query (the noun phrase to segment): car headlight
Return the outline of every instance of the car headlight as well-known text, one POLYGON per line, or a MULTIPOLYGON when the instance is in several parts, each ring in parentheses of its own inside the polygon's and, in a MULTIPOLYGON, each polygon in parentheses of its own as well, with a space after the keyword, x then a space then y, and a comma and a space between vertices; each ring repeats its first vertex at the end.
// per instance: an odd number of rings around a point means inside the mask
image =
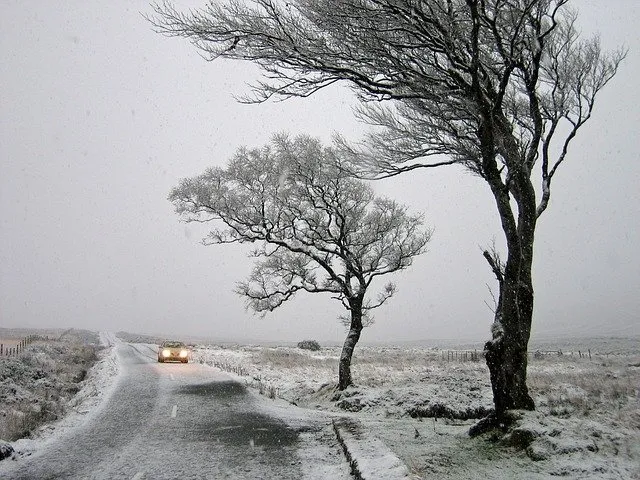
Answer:
POLYGON ((169 349, 165 349, 162 351, 162 355, 165 357, 170 357, 171 355, 171 351, 169 349))
POLYGON ((186 350, 181 350, 180 353, 180 357, 184 358, 188 356, 188 351, 186 350))

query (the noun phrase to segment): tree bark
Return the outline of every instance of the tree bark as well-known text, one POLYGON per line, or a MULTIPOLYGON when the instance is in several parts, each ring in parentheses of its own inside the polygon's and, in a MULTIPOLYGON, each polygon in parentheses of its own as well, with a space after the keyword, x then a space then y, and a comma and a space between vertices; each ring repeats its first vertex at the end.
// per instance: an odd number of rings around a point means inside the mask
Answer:
POLYGON ((529 394, 526 382, 527 360, 527 348, 529 336, 522 331, 519 332, 517 328, 505 327, 503 332, 493 335, 493 339, 485 345, 485 352, 486 362, 490 372, 496 418, 500 420, 508 409, 515 409, 534 410, 535 406, 533 400, 529 394))
POLYGON ((350 328, 343 346, 339 362, 339 377, 338 388, 340 391, 344 390, 349 386, 353 384, 351 372, 351 362, 354 349, 360 337, 363 328, 362 319, 362 299, 350 300, 351 317, 350 328))
POLYGON ((518 220, 515 235, 507 235, 507 259, 501 284, 498 304, 492 329, 492 340, 486 343, 485 348, 486 363, 489 369, 493 393, 496 419, 500 420, 508 409, 517 409, 534 410, 535 406, 526 386, 527 362, 527 354, 532 322, 534 294, 532 276, 533 247, 536 221, 535 196, 532 184, 528 178, 521 177, 513 188, 514 196, 518 206, 518 220))

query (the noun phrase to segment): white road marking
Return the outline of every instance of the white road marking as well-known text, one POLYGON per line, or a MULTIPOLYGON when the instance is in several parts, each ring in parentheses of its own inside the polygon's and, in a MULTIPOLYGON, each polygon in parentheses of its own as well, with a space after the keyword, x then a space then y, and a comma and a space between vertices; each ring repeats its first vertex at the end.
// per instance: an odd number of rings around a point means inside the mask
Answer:
POLYGON ((132 478, 132 480, 141 480, 144 476, 145 472, 137 472, 132 478))
POLYGON ((172 408, 171 414, 171 418, 176 418, 177 412, 177 405, 174 405, 172 408))
POLYGON ((172 381, 175 380, 175 379, 173 374, 170 374, 170 378, 172 381))

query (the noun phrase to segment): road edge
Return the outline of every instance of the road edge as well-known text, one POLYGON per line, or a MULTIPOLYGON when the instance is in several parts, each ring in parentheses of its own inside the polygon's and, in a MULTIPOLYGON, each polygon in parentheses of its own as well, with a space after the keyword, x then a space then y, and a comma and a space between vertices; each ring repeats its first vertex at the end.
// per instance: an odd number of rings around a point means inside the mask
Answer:
POLYGON ((357 419, 344 417, 332 418, 333 429, 350 466, 352 475, 358 480, 376 480, 380 478, 387 480, 408 479, 410 475, 407 467, 383 442, 378 439, 366 434, 362 425, 357 419))

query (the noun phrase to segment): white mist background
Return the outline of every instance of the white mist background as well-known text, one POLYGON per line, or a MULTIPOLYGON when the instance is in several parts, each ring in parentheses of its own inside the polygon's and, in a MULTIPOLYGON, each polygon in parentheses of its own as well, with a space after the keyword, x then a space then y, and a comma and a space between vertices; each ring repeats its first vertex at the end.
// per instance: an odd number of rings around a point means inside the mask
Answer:
MULTIPOLYGON (((223 165, 240 145, 261 146, 276 132, 307 133, 328 141, 334 130, 355 141, 367 129, 352 116, 353 97, 346 87, 331 87, 310 98, 248 106, 235 101, 259 74, 253 65, 226 61, 206 62, 186 40, 158 36, 140 14, 151 10, 145 2, 65 2, 3 1, 0 10, 0 327, 70 327, 171 335, 193 335, 247 341, 343 340, 345 331, 337 318, 342 305, 326 296, 302 295, 264 318, 252 315, 233 291, 236 282, 245 278, 252 267, 245 248, 232 245, 204 247, 198 242, 205 232, 201 226, 181 224, 166 196, 180 178, 195 175, 212 165, 223 165)), ((640 4, 632 0, 585 0, 575 3, 580 12, 579 23, 586 35, 599 31, 604 48, 626 45, 630 51, 617 76, 599 96, 593 118, 573 142, 569 157, 554 179, 551 204, 539 221, 534 263, 535 299, 534 335, 640 335, 640 254, 640 157, 638 149, 640 52, 640 4)), ((362 341, 400 341, 443 338, 486 340, 492 318, 490 289, 496 285, 480 248, 503 241, 493 200, 483 182, 455 167, 413 173, 374 183, 375 189, 424 213, 427 224, 435 229, 428 253, 418 258, 410 269, 395 276, 399 293, 375 313, 376 323, 364 332, 362 341)))

